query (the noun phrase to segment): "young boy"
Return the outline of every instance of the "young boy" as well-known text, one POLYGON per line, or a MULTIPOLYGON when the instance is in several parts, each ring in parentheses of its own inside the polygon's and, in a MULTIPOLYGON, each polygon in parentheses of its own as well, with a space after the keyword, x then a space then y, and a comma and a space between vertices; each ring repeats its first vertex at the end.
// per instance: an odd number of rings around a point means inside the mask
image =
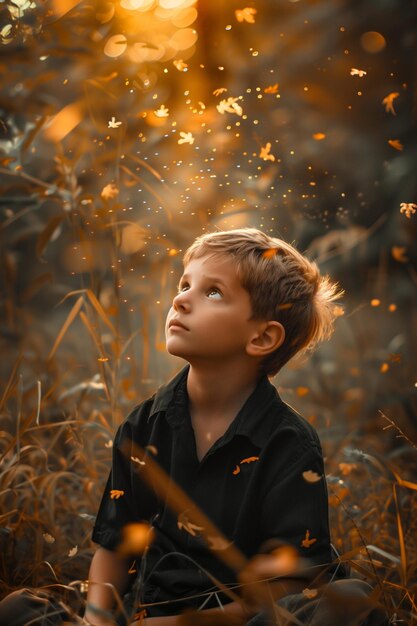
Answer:
POLYGON ((132 589, 124 600, 132 619, 149 626, 170 626, 178 623, 178 615, 188 607, 213 612, 221 605, 225 613, 247 620, 252 611, 240 601, 239 590, 225 593, 240 583, 267 575, 290 573, 273 592, 276 599, 302 590, 332 563, 326 486, 320 442, 314 428, 283 401, 267 378, 276 374, 293 356, 331 335, 335 300, 339 295, 337 287, 291 245, 251 228, 206 234, 198 238, 185 253, 183 274, 166 321, 166 346, 169 353, 185 360, 189 364, 153 396, 134 409, 118 431, 114 441, 112 467, 92 536, 99 546, 91 562, 86 620, 97 626, 108 625, 118 611, 115 598, 132 589), (143 531, 143 521, 151 524, 150 545, 142 555, 129 538, 143 531), (296 560, 303 573, 290 572, 296 560), (289 546, 281 552, 275 550, 280 546, 289 546))

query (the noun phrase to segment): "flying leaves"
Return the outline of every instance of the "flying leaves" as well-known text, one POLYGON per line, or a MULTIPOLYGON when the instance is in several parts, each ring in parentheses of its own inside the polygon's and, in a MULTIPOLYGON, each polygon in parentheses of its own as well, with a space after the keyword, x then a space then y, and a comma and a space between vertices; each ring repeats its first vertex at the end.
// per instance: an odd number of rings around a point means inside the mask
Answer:
POLYGON ((114 199, 119 194, 119 190, 117 186, 113 183, 110 183, 103 188, 100 195, 103 199, 108 200, 114 199))
POLYGON ((411 215, 415 214, 417 210, 417 204, 413 203, 401 203, 400 206, 400 213, 405 214, 405 215, 409 220, 411 217, 411 215))
POLYGON ((399 151, 402 151, 404 148, 403 144, 397 139, 395 140, 388 140, 388 144, 395 149, 399 151))
POLYGON ((240 473, 241 469, 240 470, 240 465, 253 463, 259 460, 259 456, 253 456, 242 459, 238 465, 236 465, 235 469, 232 471, 233 475, 237 475, 240 473))
POLYGON ((243 111, 242 107, 238 103, 239 97, 229 97, 229 98, 221 100, 219 104, 216 107, 219 113, 223 114, 226 112, 238 115, 242 117, 243 111))
POLYGON ((309 548, 318 540, 315 538, 311 538, 310 540, 310 531, 306 529, 306 533, 304 539, 302 540, 300 545, 305 548, 309 548))
POLYGON ((117 128, 120 126, 121 126, 122 122, 120 121, 116 121, 116 118, 113 116, 108 122, 108 128, 116 129, 117 128))
POLYGON ((158 118, 165 118, 169 116, 169 109, 162 104, 161 105, 159 108, 160 109, 155 110, 154 113, 158 118))
POLYGON ((306 482, 311 483, 315 483, 321 480, 322 476, 311 470, 307 470, 302 473, 303 478, 306 482))
POLYGON ((188 70, 188 64, 181 59, 178 59, 173 61, 173 65, 175 66, 178 71, 184 72, 188 70))
POLYGON ((271 148, 271 144, 269 141, 265 146, 261 147, 260 154, 259 152, 259 157, 263 159, 264 160, 269 160, 273 162, 275 161, 275 157, 274 155, 270 153, 271 148))
POLYGON ((366 76, 367 72, 364 70, 355 68, 351 68, 350 73, 351 76, 357 76, 361 78, 362 77, 366 76))
POLYGON ((382 103, 385 107, 386 112, 389 112, 396 116, 396 113, 393 104, 394 100, 400 95, 399 92, 390 92, 382 101, 382 103))
POLYGON ((182 131, 178 134, 180 134, 180 139, 178 140, 178 144, 188 144, 192 145, 194 143, 195 139, 191 132, 184 132, 182 131))
POLYGON ((112 489, 110 492, 110 498, 114 500, 114 499, 118 499, 123 496, 125 492, 122 490, 112 489))
POLYGON ((238 22, 246 22, 252 24, 256 23, 255 22, 255 16, 257 12, 258 11, 254 8, 250 7, 245 7, 247 8, 239 9, 235 10, 235 15, 238 22))

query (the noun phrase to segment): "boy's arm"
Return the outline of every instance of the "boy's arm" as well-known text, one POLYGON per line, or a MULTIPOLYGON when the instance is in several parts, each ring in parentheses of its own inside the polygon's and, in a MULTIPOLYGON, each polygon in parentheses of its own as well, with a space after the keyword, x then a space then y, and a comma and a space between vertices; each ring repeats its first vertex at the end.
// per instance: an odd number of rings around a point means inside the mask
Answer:
POLYGON ((112 616, 112 612, 116 604, 116 590, 121 598, 127 589, 129 578, 129 562, 127 558, 122 556, 115 552, 99 547, 95 553, 92 559, 89 572, 89 584, 87 598, 87 605, 85 615, 85 619, 91 624, 95 626, 108 626, 115 623, 112 616), (108 611, 108 617, 105 616, 108 611))

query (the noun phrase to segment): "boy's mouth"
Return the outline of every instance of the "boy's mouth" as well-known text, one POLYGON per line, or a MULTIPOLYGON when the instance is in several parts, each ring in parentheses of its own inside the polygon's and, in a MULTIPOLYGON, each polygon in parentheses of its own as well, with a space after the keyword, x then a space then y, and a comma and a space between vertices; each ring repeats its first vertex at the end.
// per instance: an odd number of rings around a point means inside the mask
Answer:
POLYGON ((177 319, 173 318, 169 323, 169 328, 173 328, 177 327, 181 328, 185 330, 189 330, 188 328, 177 319))

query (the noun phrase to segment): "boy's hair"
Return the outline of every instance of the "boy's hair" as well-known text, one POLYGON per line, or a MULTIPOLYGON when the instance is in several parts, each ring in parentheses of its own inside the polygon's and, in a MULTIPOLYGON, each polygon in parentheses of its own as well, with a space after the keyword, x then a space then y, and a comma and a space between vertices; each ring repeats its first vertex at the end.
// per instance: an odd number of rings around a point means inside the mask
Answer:
POLYGON ((230 256, 236 264, 237 274, 243 288, 247 290, 250 296, 254 319, 273 320, 280 322, 285 330, 285 340, 278 349, 266 357, 263 363, 263 372, 270 376, 274 375, 298 352, 313 348, 318 342, 329 338, 333 330, 333 324, 337 311, 333 302, 342 295, 337 284, 331 282, 329 276, 321 276, 316 263, 310 261, 296 250, 293 246, 280 239, 269 236, 253 227, 209 233, 199 236, 186 251, 183 260, 184 267, 194 258, 206 256, 230 256))

